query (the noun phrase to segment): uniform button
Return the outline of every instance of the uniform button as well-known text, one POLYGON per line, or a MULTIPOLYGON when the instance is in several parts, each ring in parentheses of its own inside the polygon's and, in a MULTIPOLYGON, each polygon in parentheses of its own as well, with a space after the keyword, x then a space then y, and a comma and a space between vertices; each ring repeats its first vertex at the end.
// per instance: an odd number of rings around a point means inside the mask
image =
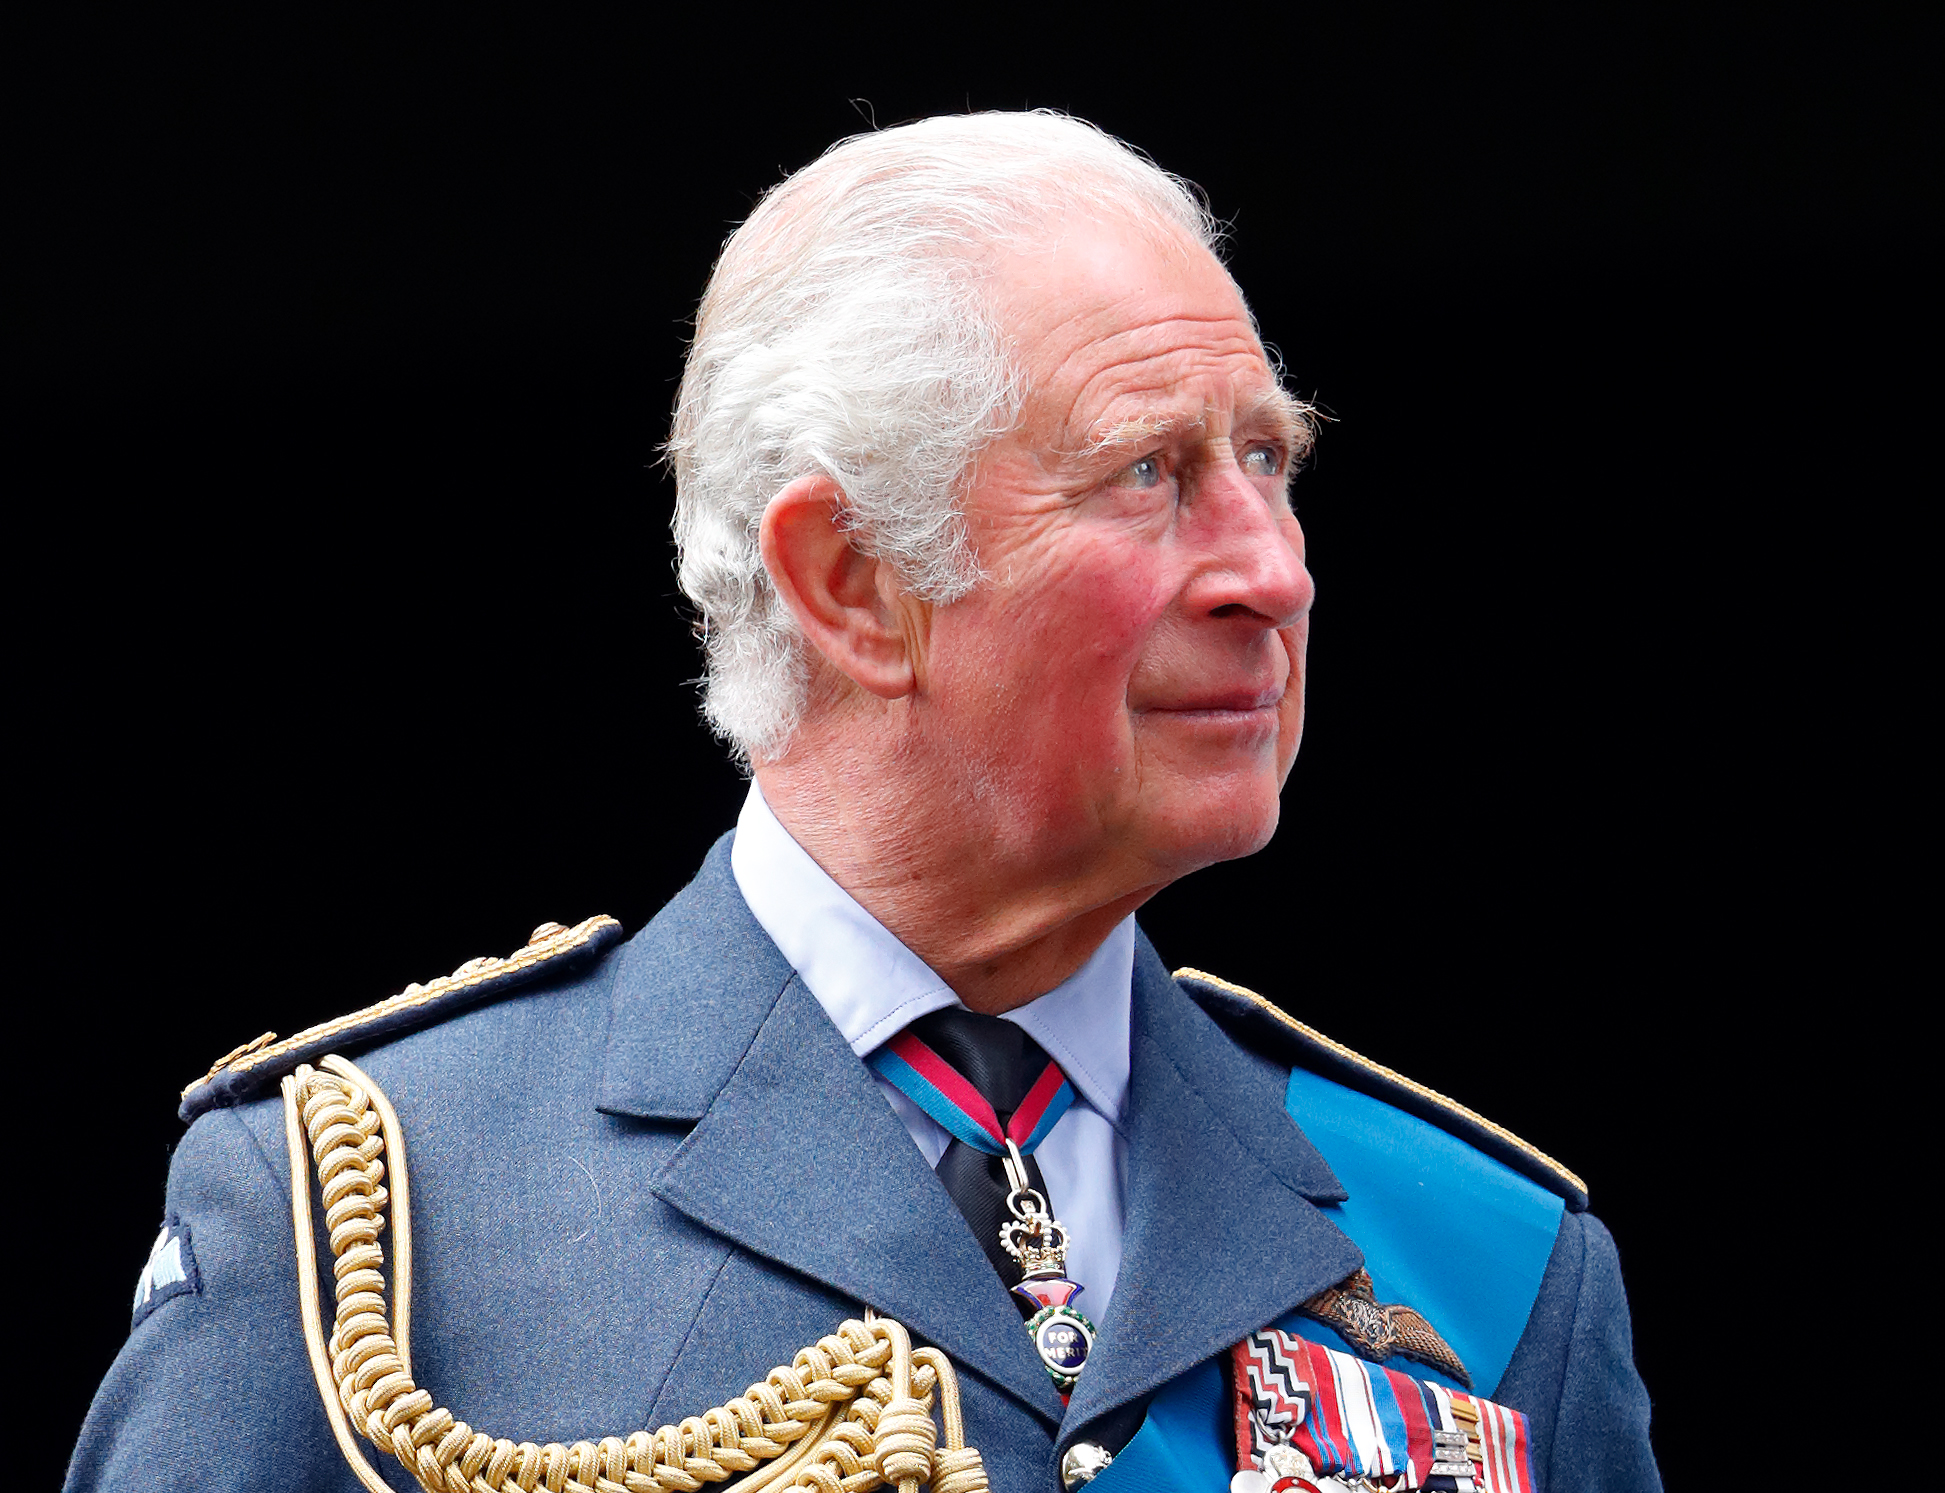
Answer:
POLYGON ((535 945, 566 931, 565 927, 557 922, 549 921, 541 924, 534 929, 529 939, 529 946, 535 945))
POLYGON ((1114 1460, 1101 1444, 1090 1442, 1076 1442, 1066 1453, 1061 1462, 1061 1475, 1064 1488, 1070 1491, 1090 1482, 1114 1460))

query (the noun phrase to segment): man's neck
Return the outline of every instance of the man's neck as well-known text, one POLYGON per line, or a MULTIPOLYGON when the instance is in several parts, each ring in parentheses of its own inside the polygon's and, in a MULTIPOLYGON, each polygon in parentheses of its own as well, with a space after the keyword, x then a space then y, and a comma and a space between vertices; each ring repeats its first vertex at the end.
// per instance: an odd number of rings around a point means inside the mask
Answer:
POLYGON ((942 979, 969 1009, 992 1015, 1012 1010, 1055 988, 1084 965, 1118 924, 1160 889, 1160 883, 1119 893, 1097 873, 1082 880, 1021 863, 1003 864, 994 853, 996 838, 970 807, 965 815, 939 813, 940 797, 868 761, 868 754, 800 753, 794 749, 781 760, 760 765, 755 773, 765 800, 780 823, 829 876, 942 979))

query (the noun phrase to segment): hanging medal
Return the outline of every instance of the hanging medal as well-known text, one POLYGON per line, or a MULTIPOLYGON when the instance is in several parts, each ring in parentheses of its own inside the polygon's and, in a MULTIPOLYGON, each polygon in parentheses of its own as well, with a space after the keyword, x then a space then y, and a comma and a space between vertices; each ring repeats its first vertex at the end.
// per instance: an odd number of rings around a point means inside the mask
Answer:
POLYGON ((1024 1280, 1011 1289, 1035 1309, 1025 1323, 1037 1355, 1063 1395, 1072 1392, 1093 1345, 1097 1329, 1072 1303, 1084 1287, 1064 1275, 1069 1235, 1054 1216, 1045 1195, 1032 1187, 1024 1162, 1074 1102, 1076 1094, 1058 1065, 1050 1061, 1003 1129, 992 1107, 967 1080, 910 1031, 900 1034, 866 1060, 871 1071, 907 1096, 952 1135, 974 1149, 1002 1160, 1008 1182, 1007 1219, 999 1227, 999 1245, 1023 1268, 1024 1280))
POLYGON ((1006 1202, 1011 1218, 999 1227, 1000 1246, 1021 1264, 1025 1279, 1011 1290, 1040 1308, 1025 1322, 1036 1351, 1061 1394, 1071 1393, 1092 1349, 1096 1328, 1072 1303, 1085 1287, 1064 1276, 1068 1236, 1065 1227, 1053 1216, 1044 1195, 1031 1187, 1020 1147, 1009 1136, 1003 1161, 1010 1189, 1006 1202))

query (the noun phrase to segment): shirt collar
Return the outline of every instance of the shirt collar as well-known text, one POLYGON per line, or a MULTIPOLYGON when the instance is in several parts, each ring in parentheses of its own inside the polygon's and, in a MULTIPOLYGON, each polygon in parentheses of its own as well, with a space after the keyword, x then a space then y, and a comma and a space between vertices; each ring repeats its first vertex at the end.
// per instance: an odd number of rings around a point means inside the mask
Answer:
MULTIPOLYGON (((865 1057, 913 1021, 934 1010, 961 1004, 949 987, 825 872, 777 819, 752 780, 731 850, 731 871, 753 915, 794 968, 857 1055, 865 1057)), ((1004 1015, 1032 1036, 1060 1065, 1082 1100, 1118 1127, 1129 1081, 1131 987, 1135 947, 1134 917, 1122 921, 1083 966, 1054 990, 1004 1015)))

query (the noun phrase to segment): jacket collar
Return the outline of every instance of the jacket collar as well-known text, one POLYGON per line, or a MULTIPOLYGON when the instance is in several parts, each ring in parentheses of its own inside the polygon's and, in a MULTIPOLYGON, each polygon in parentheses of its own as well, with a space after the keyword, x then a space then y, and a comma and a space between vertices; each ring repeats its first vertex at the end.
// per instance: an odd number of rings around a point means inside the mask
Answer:
POLYGON ((694 880, 618 952, 611 1020, 597 1102, 602 1112, 641 1119, 693 1123, 701 1119, 734 1073, 794 972, 744 904, 730 869, 731 834, 716 841, 694 880))
POLYGON ((697 878, 622 952, 598 1105, 605 1113, 695 1125, 650 1185, 662 1200, 743 1247, 881 1310, 1028 1405, 1053 1427, 1061 1418, 1061 1404, 983 1250, 860 1060, 748 910, 730 872, 728 836, 715 845, 697 878))
MULTIPOLYGON (((650 1185, 662 1200, 737 1244, 889 1314, 1031 1408, 1051 1426, 1063 1423, 1061 1403, 976 1239, 861 1062, 748 910, 730 872, 728 835, 714 846, 696 879, 621 951, 598 1107, 609 1114, 695 1126, 650 1185)), ((1363 1257, 1315 1205, 1343 1200, 1344 1189, 1283 1108, 1287 1070, 1236 1047, 1178 985, 1142 936, 1134 965, 1128 1105, 1128 1191, 1122 1265, 1100 1339, 1065 1417, 1060 1445, 1352 1273, 1363 1257)))
POLYGON ((1362 1262, 1361 1252, 1315 1205, 1343 1201, 1348 1194, 1284 1108, 1287 1070, 1236 1047, 1174 981, 1145 937, 1138 945, 1133 985, 1127 1208, 1122 1265, 1100 1339, 1074 1394, 1060 1439, 1061 1451, 1092 1423, 1134 1402, 1352 1273, 1362 1262))

